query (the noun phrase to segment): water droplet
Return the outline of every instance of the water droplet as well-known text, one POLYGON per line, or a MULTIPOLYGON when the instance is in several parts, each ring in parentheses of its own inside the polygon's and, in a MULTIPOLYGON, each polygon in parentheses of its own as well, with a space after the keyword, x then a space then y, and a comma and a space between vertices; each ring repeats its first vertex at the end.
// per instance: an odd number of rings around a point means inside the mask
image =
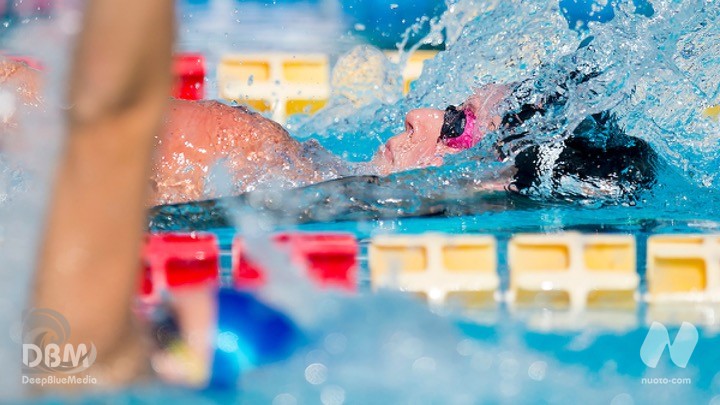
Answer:
POLYGON ((346 398, 345 390, 341 387, 337 386, 328 386, 323 389, 321 393, 321 401, 323 405, 340 405, 344 403, 346 398))
POLYGON ((297 403, 297 399, 292 395, 287 393, 283 393, 278 395, 273 399, 272 405, 296 405, 297 403))
POLYGON ((611 401, 611 405, 634 405, 634 402, 635 403, 633 398, 630 394, 626 393, 622 393, 614 397, 611 401))
POLYGON ((536 361, 531 364, 528 370, 528 374, 530 378, 536 381, 542 381, 545 379, 547 368, 547 363, 542 361, 536 361))
POLYGON ((327 379, 327 368, 324 364, 318 363, 314 363, 305 368, 305 378, 310 384, 317 385, 323 384, 327 379))

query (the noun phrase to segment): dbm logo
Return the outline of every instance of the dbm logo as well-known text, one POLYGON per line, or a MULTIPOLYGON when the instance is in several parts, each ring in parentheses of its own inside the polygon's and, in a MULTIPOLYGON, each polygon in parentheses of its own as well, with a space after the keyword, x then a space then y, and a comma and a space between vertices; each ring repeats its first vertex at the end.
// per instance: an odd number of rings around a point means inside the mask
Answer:
POLYGON ((92 344, 88 345, 82 344, 74 345, 67 343, 70 336, 70 329, 69 324, 63 316, 55 311, 47 309, 34 309, 27 313, 23 322, 23 372, 29 374, 40 374, 55 373, 74 374, 88 369, 94 362, 96 358, 96 347, 92 344))
POLYGON ((50 343, 44 346, 44 352, 40 346, 33 344, 23 344, 23 364, 30 368, 34 368, 38 366, 42 363, 47 369, 55 369, 63 364, 70 365, 76 368, 81 367, 85 370, 91 366, 88 357, 88 351, 86 345, 80 343, 76 349, 73 345, 65 344, 62 348, 59 344, 50 343))
POLYGON ((671 359, 675 365, 682 368, 686 367, 699 339, 699 335, 697 330, 691 323, 683 322, 673 343, 671 343, 667 328, 662 324, 658 322, 653 322, 643 343, 640 350, 640 356, 642 360, 648 367, 655 368, 658 364, 660 359, 665 351, 665 347, 668 347, 671 359))

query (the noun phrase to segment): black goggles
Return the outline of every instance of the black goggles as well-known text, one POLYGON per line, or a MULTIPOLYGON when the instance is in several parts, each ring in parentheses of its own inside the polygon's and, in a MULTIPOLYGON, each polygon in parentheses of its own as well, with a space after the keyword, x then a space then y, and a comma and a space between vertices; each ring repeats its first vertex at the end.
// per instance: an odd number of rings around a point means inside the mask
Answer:
POLYGON ((440 139, 450 139, 459 137, 464 132, 467 120, 466 114, 464 110, 458 110, 455 106, 451 105, 445 109, 443 124, 440 134, 440 139))

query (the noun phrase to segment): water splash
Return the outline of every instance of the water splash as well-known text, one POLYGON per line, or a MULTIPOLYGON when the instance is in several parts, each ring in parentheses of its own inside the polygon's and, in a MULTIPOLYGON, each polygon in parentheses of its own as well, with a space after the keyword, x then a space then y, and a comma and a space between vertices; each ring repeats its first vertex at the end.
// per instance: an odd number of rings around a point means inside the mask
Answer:
MULTIPOLYGON (((334 125, 328 127, 324 121, 316 122, 312 120, 294 131, 298 133, 313 134, 322 141, 344 137, 345 141, 340 145, 332 142, 333 151, 347 154, 351 160, 367 160, 383 141, 393 134, 400 132, 406 112, 414 108, 427 107, 443 108, 449 104, 459 104, 472 93, 474 88, 486 83, 515 81, 527 75, 541 62, 551 62, 555 56, 567 53, 576 47, 578 41, 575 33, 567 29, 567 25, 560 15, 556 4, 539 2, 521 6, 519 2, 494 2, 460 1, 449 6, 447 12, 433 23, 433 29, 429 38, 434 38, 444 31, 448 32, 448 49, 426 63, 423 74, 407 97, 393 104, 369 103, 361 109, 349 108, 339 114, 335 112, 334 125), (536 37, 546 38, 545 42, 534 41, 536 37), (358 128, 364 128, 363 132, 358 132, 358 128)), ((399 69, 393 73, 399 75, 399 69)))
MULTIPOLYGON (((423 74, 406 98, 390 104, 379 99, 368 101, 358 112, 356 105, 344 103, 344 109, 337 106, 327 116, 322 113, 297 129, 298 133, 310 134, 331 150, 352 160, 367 160, 387 138, 402 131, 403 117, 411 108, 426 107, 440 108, 461 102, 477 87, 487 83, 513 83, 530 78, 535 94, 546 94, 570 72, 590 69, 600 74, 586 82, 569 89, 564 107, 529 125, 528 129, 537 143, 565 138, 587 115, 607 110, 616 114, 627 134, 648 141, 668 165, 661 167, 661 183, 652 197, 648 197, 649 210, 658 209, 662 217, 697 203, 717 200, 714 191, 720 180, 719 123, 703 115, 705 109, 720 102, 720 74, 717 70, 720 38, 717 22, 720 6, 702 1, 653 1, 654 14, 639 13, 632 2, 621 2, 616 8, 614 20, 603 23, 590 22, 587 32, 571 30, 555 2, 502 2, 461 0, 449 3, 447 12, 431 22, 431 34, 410 47, 411 51, 420 43, 437 42, 444 32, 447 49, 425 64, 423 74), (686 202, 677 200, 680 190, 686 202)), ((486 173, 491 161, 479 158, 492 136, 471 151, 446 160, 443 181, 466 178, 470 172, 486 173)), ((436 169, 426 169, 408 177, 409 181, 436 175, 436 169)), ((710 209, 702 214, 716 219, 719 211, 710 209)), ((398 74, 389 67, 387 75, 398 74)))

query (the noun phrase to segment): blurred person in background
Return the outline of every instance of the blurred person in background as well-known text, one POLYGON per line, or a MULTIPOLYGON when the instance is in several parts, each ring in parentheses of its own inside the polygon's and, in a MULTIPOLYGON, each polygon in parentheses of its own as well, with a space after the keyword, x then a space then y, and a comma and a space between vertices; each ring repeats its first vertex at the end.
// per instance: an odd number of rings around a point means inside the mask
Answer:
MULTIPOLYGON (((85 373, 91 373, 102 385, 124 384, 148 373, 150 369, 148 359, 149 347, 131 311, 139 275, 139 254, 146 221, 147 179, 150 175, 154 137, 161 126, 171 82, 170 66, 174 29, 174 5, 172 0, 96 0, 87 3, 81 32, 75 49, 68 89, 67 137, 59 162, 34 284, 33 307, 54 309, 68 320, 71 332, 68 344, 93 343, 97 349, 97 362, 85 373)), ((5 65, 6 79, 15 80, 22 74, 15 66, 5 65)))

